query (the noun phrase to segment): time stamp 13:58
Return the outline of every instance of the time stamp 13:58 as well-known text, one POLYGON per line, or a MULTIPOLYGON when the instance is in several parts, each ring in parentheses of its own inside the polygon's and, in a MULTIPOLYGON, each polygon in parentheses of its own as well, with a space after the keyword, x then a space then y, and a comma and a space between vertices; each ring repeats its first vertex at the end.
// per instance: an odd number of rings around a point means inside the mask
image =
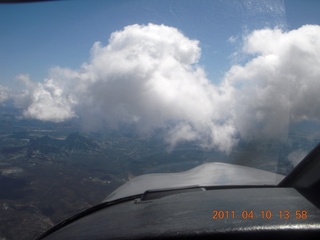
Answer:
POLYGON ((250 219, 264 219, 269 220, 273 218, 277 218, 286 220, 291 219, 304 220, 308 218, 308 214, 307 210, 294 210, 296 211, 282 210, 277 211, 265 210, 258 211, 248 210, 237 211, 233 210, 213 210, 212 213, 212 219, 214 220, 231 219, 244 219, 242 220, 250 219))

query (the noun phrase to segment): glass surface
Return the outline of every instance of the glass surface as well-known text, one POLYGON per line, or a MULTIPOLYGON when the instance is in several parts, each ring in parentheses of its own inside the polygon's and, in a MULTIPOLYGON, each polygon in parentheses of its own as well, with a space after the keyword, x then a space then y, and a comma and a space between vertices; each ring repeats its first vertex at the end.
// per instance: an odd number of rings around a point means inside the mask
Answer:
POLYGON ((0 235, 0 239, 31 239, 62 220, 99 203, 120 186, 137 176, 150 173, 175 173, 189 170, 205 163, 217 162, 240 166, 242 170, 238 172, 231 168, 235 179, 241 178, 245 166, 286 176, 318 143, 320 137, 319 112, 320 72, 320 6, 318 1, 281 1, 275 0, 255 1, 222 0, 218 1, 192 0, 170 0, 102 1, 53 1, 32 3, 0 4, 0 235))

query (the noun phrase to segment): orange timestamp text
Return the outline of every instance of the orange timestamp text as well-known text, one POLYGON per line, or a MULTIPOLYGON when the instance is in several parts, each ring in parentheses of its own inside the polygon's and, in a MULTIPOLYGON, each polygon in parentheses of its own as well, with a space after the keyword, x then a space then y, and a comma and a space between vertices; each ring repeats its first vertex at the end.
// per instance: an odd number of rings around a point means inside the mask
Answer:
POLYGON ((231 219, 241 219, 245 220, 250 219, 264 219, 269 220, 273 218, 277 218, 286 220, 291 219, 304 220, 308 218, 308 211, 306 210, 293 210, 295 211, 283 210, 276 211, 266 210, 255 211, 253 210, 242 210, 238 211, 232 210, 213 210, 212 213, 212 219, 214 220, 231 219))

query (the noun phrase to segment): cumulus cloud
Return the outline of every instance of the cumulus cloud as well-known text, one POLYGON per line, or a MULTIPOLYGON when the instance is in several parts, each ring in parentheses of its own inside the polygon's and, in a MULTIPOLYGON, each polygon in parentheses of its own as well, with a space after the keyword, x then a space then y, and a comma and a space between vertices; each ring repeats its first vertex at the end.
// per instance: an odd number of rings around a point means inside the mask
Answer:
POLYGON ((58 82, 52 79, 47 79, 42 83, 38 82, 38 83, 33 82, 30 80, 28 75, 19 75, 18 79, 24 82, 27 87, 26 91, 15 96, 16 104, 21 107, 24 107, 23 116, 27 118, 34 118, 40 120, 46 121, 61 122, 76 116, 72 108, 76 103, 69 93, 70 89, 64 89, 62 85, 58 82))
POLYGON ((97 128, 100 124, 115 128, 120 123, 133 125, 137 131, 150 134, 156 129, 162 128, 166 133, 165 139, 172 146, 183 141, 193 141, 206 148, 215 148, 228 153, 239 139, 268 138, 286 138, 289 123, 306 119, 319 120, 320 110, 317 106, 319 102, 320 78, 320 26, 304 26, 296 30, 286 32, 279 29, 266 29, 254 31, 245 38, 242 54, 251 57, 244 65, 234 65, 226 74, 224 79, 218 85, 208 80, 204 70, 198 63, 201 53, 198 41, 189 39, 175 28, 156 24, 126 26, 123 30, 112 33, 107 45, 97 42, 92 47, 90 60, 78 70, 57 67, 51 70, 48 79, 41 83, 35 83, 25 78, 27 89, 24 95, 24 116, 37 119, 57 122, 79 116, 87 127, 97 128))
POLYGON ((237 129, 243 137, 250 137, 259 135, 263 137, 269 136, 272 137, 286 136, 288 128, 288 124, 304 120, 320 120, 320 110, 318 106, 320 99, 319 95, 320 87, 320 71, 319 67, 320 59, 320 26, 307 25, 295 30, 285 32, 279 29, 272 29, 256 30, 246 37, 243 51, 247 54, 252 54, 254 57, 243 66, 233 66, 227 74, 224 84, 232 91, 232 96, 234 108, 234 122, 237 129))

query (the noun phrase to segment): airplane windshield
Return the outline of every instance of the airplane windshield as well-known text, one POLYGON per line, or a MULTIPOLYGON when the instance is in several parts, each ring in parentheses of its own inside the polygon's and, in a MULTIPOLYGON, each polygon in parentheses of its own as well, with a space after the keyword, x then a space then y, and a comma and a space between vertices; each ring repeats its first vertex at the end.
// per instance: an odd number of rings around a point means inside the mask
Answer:
MULTIPOLYGON (((140 175, 156 173, 170 174, 158 178, 157 187, 175 186, 179 183, 217 185, 269 184, 276 185, 320 142, 320 97, 320 26, 319 3, 315 1, 299 1, 267 0, 259 1, 241 0, 198 1, 190 0, 164 0, 110 1, 96 0, 92 1, 51 1, 9 4, 0 0, 0 164, 0 239, 32 239, 64 219, 101 202, 119 187, 140 175), (190 172, 203 176, 204 180, 190 179, 190 172)), ((143 184, 138 191, 148 190, 143 184)))

